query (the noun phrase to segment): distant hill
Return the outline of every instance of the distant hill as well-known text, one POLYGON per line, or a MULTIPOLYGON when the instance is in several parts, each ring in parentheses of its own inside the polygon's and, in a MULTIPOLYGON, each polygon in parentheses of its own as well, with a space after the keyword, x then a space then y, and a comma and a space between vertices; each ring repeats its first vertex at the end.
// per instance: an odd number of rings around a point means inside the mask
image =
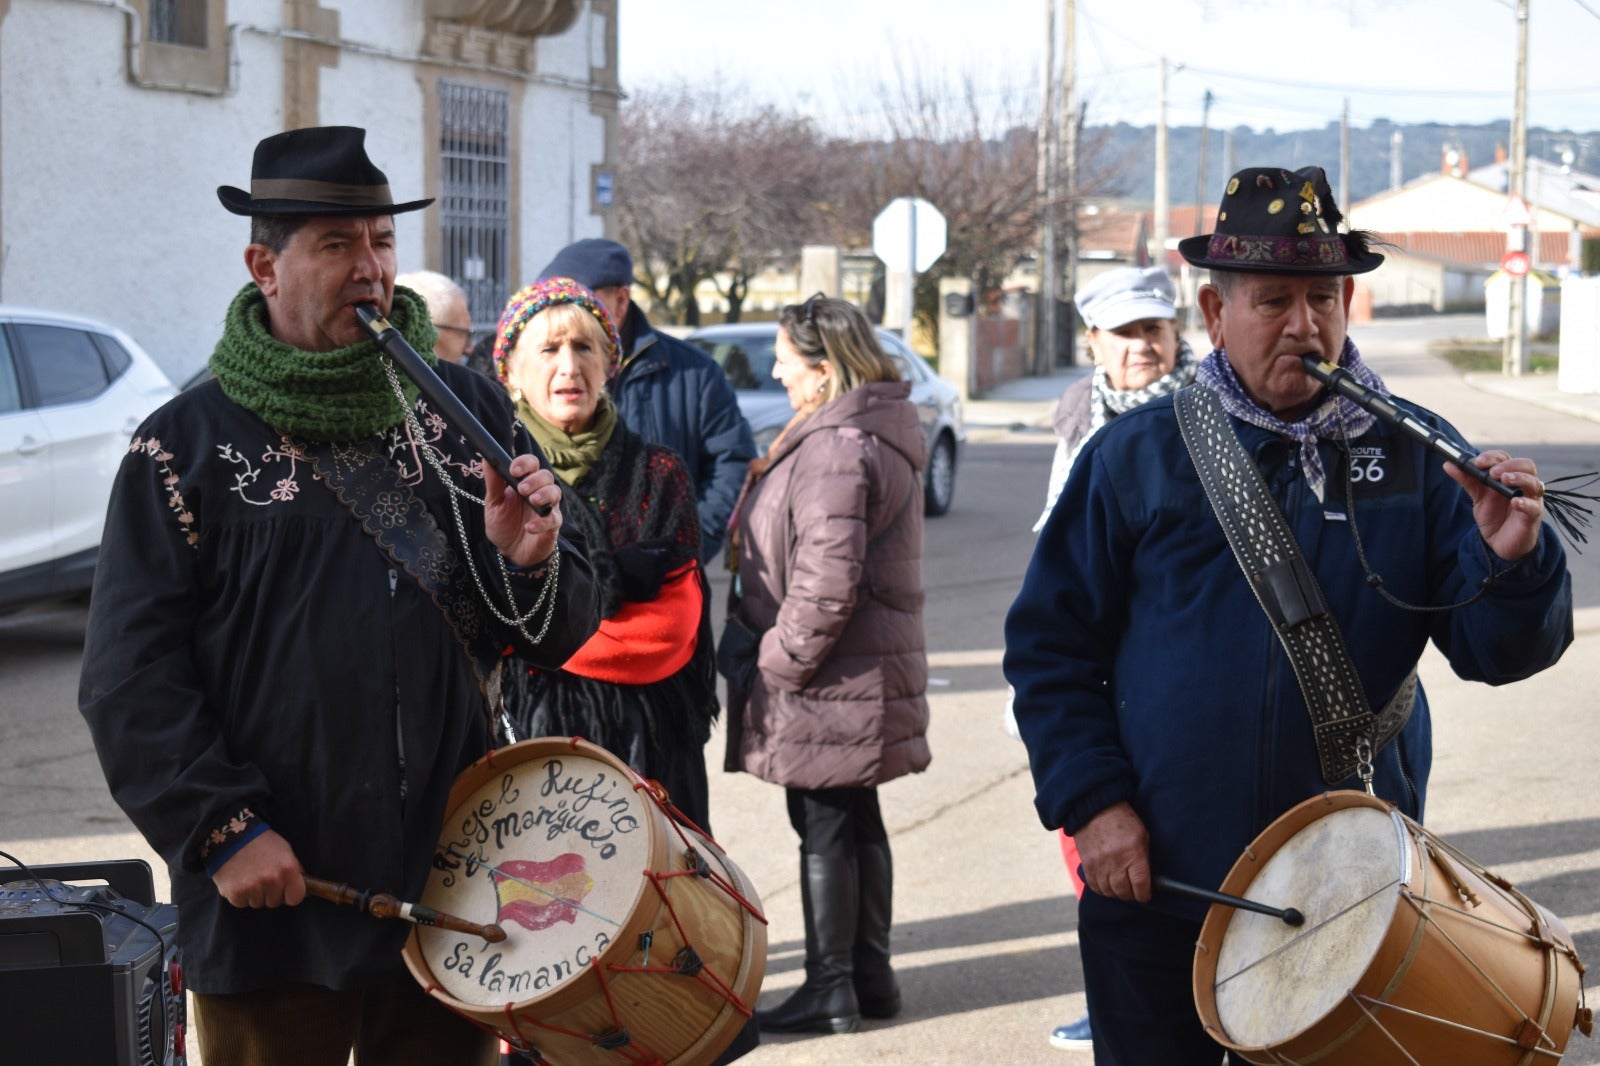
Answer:
MULTIPOLYGON (((1350 128, 1350 199, 1354 203, 1391 187, 1392 134, 1401 133, 1401 182, 1440 171, 1445 147, 1454 146, 1465 153, 1470 169, 1493 163, 1497 148, 1510 149, 1509 121, 1473 126, 1437 124, 1394 124, 1380 119, 1367 128, 1350 128)), ((1210 131, 1207 153, 1207 177, 1201 185, 1204 199, 1214 203, 1229 175, 1242 167, 1280 164, 1294 168, 1315 164, 1323 167, 1336 194, 1340 184, 1340 128, 1336 121, 1323 128, 1282 132, 1244 127, 1210 131)), ((1155 127, 1123 124, 1085 128, 1082 143, 1096 158, 1084 163, 1117 175, 1108 193, 1148 202, 1154 198, 1155 127)), ((1196 198, 1201 136, 1199 126, 1168 127, 1169 193, 1172 204, 1193 204, 1196 198)), ((1600 160, 1583 158, 1584 145, 1600 143, 1600 132, 1576 133, 1535 128, 1528 131, 1528 153, 1561 164, 1563 148, 1575 154, 1571 164, 1581 170, 1600 171, 1600 160)))

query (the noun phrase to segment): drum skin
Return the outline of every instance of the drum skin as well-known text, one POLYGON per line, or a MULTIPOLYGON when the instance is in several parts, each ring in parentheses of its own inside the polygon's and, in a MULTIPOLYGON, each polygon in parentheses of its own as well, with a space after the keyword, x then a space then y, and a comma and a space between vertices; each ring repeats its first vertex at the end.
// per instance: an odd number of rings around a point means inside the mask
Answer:
POLYGON ((609 752, 575 738, 538 738, 499 749, 461 773, 453 787, 434 869, 422 898, 425 904, 477 922, 498 921, 508 936, 502 944, 427 926, 414 930, 402 953, 409 970, 429 994, 453 1010, 521 1047, 534 1047, 551 1064, 658 1062, 687 1066, 711 1062, 743 1028, 759 993, 766 963, 766 926, 753 885, 711 839, 667 815, 652 788, 609 752))
POLYGON ((1574 1027, 1588 1028, 1588 1009, 1580 1007, 1583 972, 1565 926, 1549 912, 1386 803, 1359 791, 1337 791, 1308 800, 1281 816, 1252 843, 1221 885, 1221 892, 1304 913, 1303 926, 1215 903, 1208 912, 1196 948, 1193 977, 1198 1016, 1213 1038, 1251 1063, 1332 1066, 1531 1066, 1559 1061, 1574 1027))

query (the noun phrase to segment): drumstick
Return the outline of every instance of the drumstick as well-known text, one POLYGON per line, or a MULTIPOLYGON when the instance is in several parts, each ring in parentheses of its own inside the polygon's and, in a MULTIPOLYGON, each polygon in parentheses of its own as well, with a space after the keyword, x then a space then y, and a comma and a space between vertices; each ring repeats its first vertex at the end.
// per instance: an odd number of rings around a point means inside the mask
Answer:
POLYGON ((397 918, 416 924, 436 927, 479 936, 491 944, 506 940, 506 933, 500 925, 475 923, 420 904, 404 902, 389 894, 360 891, 347 885, 305 875, 304 879, 308 894, 339 904, 353 905, 378 918, 397 918))
POLYGON ((1170 892, 1279 918, 1292 927, 1298 927, 1304 923, 1304 915, 1295 908, 1276 908, 1255 901, 1194 886, 1162 876, 1155 876, 1153 880, 1154 887, 1170 892))
MULTIPOLYGON (((520 483, 510 472, 511 457, 401 334, 372 303, 358 303, 355 308, 359 320, 381 349, 418 387, 422 394, 447 423, 456 427, 509 486, 520 483)), ((530 505, 539 515, 548 516, 553 504, 530 505)), ((542 466, 549 466, 543 455, 534 451, 542 466)))

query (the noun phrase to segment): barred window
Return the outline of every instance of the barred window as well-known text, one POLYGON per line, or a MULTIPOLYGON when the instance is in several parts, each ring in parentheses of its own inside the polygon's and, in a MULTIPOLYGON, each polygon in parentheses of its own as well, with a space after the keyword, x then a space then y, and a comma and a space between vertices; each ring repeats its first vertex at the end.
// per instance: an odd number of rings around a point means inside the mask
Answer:
POLYGON ((494 330, 509 293, 510 200, 509 129, 510 100, 508 92, 443 81, 439 81, 441 178, 439 204, 443 254, 442 270, 465 290, 475 332, 494 330))
POLYGON ((201 48, 206 47, 208 42, 207 7, 205 0, 149 0, 148 16, 146 37, 148 41, 201 48))

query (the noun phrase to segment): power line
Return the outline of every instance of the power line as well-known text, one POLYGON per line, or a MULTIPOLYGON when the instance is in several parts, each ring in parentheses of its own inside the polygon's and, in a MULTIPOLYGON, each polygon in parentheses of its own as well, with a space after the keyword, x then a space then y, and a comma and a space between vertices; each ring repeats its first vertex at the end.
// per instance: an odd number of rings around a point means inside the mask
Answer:
POLYGON ((1583 0, 1573 0, 1581 9, 1595 18, 1600 19, 1600 11, 1598 11, 1583 0))

